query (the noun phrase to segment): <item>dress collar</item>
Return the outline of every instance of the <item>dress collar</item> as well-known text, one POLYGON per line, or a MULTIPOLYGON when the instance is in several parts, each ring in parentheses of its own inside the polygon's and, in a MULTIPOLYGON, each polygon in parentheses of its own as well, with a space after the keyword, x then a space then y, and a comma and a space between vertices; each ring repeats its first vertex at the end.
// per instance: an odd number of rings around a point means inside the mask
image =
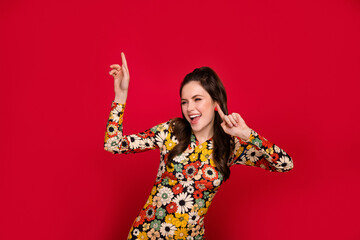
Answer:
MULTIPOLYGON (((199 141, 196 137, 193 131, 191 131, 191 136, 190 147, 193 148, 198 147, 196 146, 202 145, 199 142, 199 141)), ((202 144, 203 144, 206 142, 208 144, 212 142, 213 141, 213 137, 210 137, 210 138, 203 142, 202 144)), ((212 145, 211 143, 210 147, 212 145)))

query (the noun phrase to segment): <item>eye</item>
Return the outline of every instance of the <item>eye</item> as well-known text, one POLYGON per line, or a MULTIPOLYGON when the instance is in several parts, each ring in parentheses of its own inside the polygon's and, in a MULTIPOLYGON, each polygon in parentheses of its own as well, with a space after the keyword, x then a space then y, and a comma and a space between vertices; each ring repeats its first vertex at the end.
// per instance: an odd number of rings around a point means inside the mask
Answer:
POLYGON ((195 98, 195 101, 200 101, 202 99, 200 98, 195 98))
POLYGON ((182 101, 184 102, 181 102, 181 105, 183 105, 187 102, 182 101))

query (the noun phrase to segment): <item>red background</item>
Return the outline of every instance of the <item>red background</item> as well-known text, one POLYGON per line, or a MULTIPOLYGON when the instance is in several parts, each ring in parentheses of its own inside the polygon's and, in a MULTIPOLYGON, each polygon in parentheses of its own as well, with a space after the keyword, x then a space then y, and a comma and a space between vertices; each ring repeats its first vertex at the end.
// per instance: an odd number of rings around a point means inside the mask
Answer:
POLYGON ((120 52, 124 51, 127 57, 131 80, 124 126, 125 134, 138 132, 180 115, 179 85, 185 74, 200 66, 210 66, 218 73, 227 88, 230 112, 239 112, 248 125, 262 135, 288 152, 294 161, 294 169, 287 173, 271 173, 255 167, 233 166, 230 179, 219 191, 206 217, 206 237, 210 239, 360 239, 359 215, 360 211, 358 137, 359 133, 360 25, 360 2, 355 0, 329 0, 187 1, 23 1, 0 1, 1 142, 0 181, 0 239, 73 239, 102 240, 125 239, 132 223, 147 199, 155 179, 159 161, 159 151, 153 151, 125 156, 111 154, 103 150, 103 140, 107 118, 114 95, 112 77, 108 74, 110 64, 121 63, 120 52))

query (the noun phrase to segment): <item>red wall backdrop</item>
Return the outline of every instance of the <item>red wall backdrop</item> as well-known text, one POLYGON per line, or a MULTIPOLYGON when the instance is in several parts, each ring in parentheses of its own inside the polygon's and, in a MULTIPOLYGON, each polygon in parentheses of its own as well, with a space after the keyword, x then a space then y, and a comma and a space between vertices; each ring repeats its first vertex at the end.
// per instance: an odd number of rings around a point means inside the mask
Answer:
POLYGON ((233 166, 231 177, 220 189, 206 217, 206 235, 208 239, 286 240, 291 239, 360 239, 359 146, 360 14, 360 2, 356 0, 326 0, 190 1, 31 1, 9 0, 0 2, 1 35, 0 40, 1 111, 0 212, 0 239, 103 240, 125 239, 132 223, 149 195, 159 163, 159 152, 153 151, 131 155, 113 155, 103 150, 103 139, 111 102, 114 98, 112 77, 108 75, 109 65, 121 62, 120 52, 124 51, 127 57, 131 78, 124 128, 125 134, 138 132, 180 115, 178 89, 182 78, 196 67, 207 65, 215 69, 223 81, 228 93, 230 111, 240 113, 250 127, 288 152, 294 161, 294 169, 287 173, 271 173, 259 168, 243 166, 233 166))

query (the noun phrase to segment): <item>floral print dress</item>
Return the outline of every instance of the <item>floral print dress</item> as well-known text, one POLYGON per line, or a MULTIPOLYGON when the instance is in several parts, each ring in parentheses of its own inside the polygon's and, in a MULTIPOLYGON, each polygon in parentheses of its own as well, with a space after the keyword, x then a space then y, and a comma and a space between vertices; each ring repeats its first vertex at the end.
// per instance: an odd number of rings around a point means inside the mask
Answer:
MULTIPOLYGON (((169 128, 170 120, 137 134, 123 135, 123 117, 125 105, 112 101, 111 110, 107 125, 104 146, 105 150, 117 154, 121 153, 126 154, 156 149, 160 149, 160 164, 155 182, 150 195, 141 211, 135 219, 128 235, 128 239, 204 239, 204 218, 215 195, 223 181, 223 176, 215 166, 212 156, 213 142, 211 138, 200 144, 193 133, 191 137, 191 142, 185 151, 173 159, 172 169, 166 166, 166 160, 169 152, 178 142, 173 132, 169 128)), ((252 130, 249 140, 245 141, 234 136, 235 146, 234 151, 228 162, 229 166, 240 164, 260 167, 269 171, 285 172, 293 168, 292 158, 283 150, 252 130)))

